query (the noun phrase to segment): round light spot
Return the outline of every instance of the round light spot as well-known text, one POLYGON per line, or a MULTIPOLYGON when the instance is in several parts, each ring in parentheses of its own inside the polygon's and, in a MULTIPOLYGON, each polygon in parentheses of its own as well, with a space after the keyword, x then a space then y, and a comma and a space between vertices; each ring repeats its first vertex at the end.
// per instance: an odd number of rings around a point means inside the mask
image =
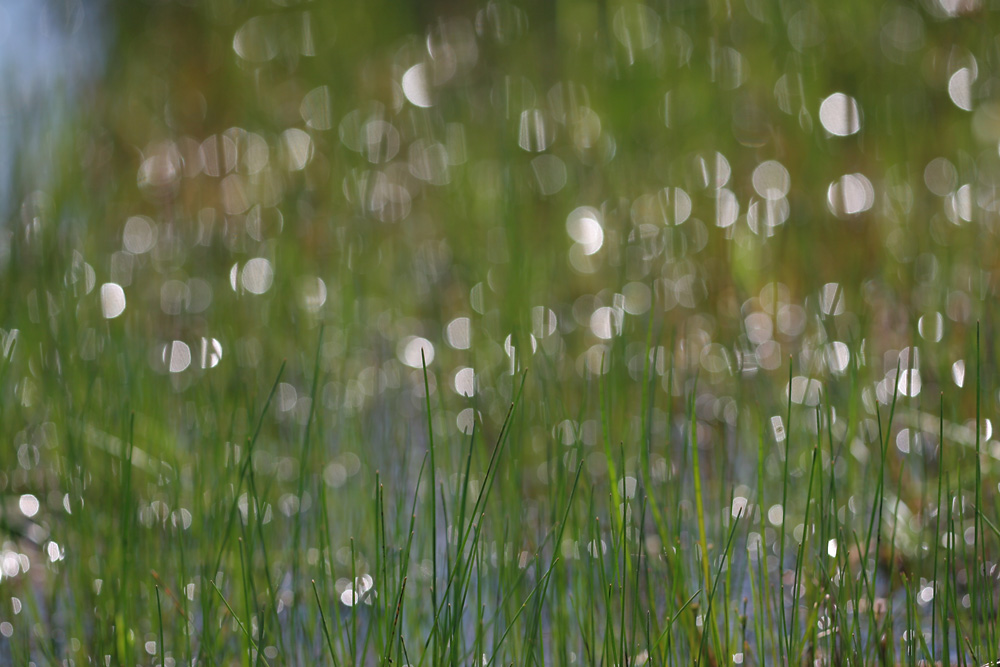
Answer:
POLYGON ((631 215, 634 222, 639 225, 679 225, 683 223, 689 218, 692 211, 692 202, 690 197, 683 189, 674 187, 666 187, 652 194, 640 195, 633 203, 631 209, 631 215))
POLYGON ((732 170, 729 162, 723 154, 717 153, 700 155, 695 158, 694 173, 699 179, 702 186, 706 188, 721 188, 727 184, 731 176, 732 170))
POLYGON ((839 341, 834 341, 827 346, 826 353, 827 364, 831 372, 839 375, 844 373, 848 366, 850 359, 850 352, 846 343, 839 341))
POLYGON ((475 372, 473 368, 464 367, 457 370, 454 377, 454 389, 457 394, 471 397, 475 395, 475 372))
POLYGON ((112 319, 118 317, 124 310, 126 306, 126 301, 124 292, 121 286, 115 283, 107 283, 101 286, 100 292, 101 304, 103 316, 107 319, 112 319))
POLYGON ((924 172, 924 178, 925 184, 930 191, 936 195, 943 197, 954 191, 958 181, 958 176, 957 171, 953 163, 945 157, 938 157, 930 161, 926 166, 924 172))
MULTIPOLYGON (((518 354, 518 349, 514 344, 514 339, 512 334, 508 334, 504 341, 504 350, 508 357, 513 358, 518 354)), ((529 334, 527 343, 530 343, 531 353, 534 354, 537 350, 537 342, 533 334, 529 334)))
POLYGON ((412 175, 421 180, 434 185, 447 185, 451 179, 449 168, 452 163, 447 148, 444 144, 423 139, 418 139, 410 144, 408 152, 409 171, 412 175))
POLYGON ((960 388, 963 387, 965 378, 965 364, 964 360, 958 360, 952 364, 951 370, 952 374, 952 378, 956 386, 960 388))
POLYGON ((249 62, 265 62, 272 59, 277 55, 279 44, 273 25, 268 16, 256 16, 251 18, 238 29, 234 36, 233 43, 233 48, 237 55, 249 62))
POLYGON ((38 512, 40 508, 39 500, 32 494, 24 494, 20 496, 18 504, 20 510, 24 516, 30 518, 35 516, 38 512))
POLYGON ((248 291, 254 294, 262 294, 268 291, 272 284, 273 280, 273 270, 270 262, 264 258, 253 258, 246 263, 243 268, 241 274, 241 285, 248 291))
POLYGON ((455 349, 468 349, 471 345, 471 320, 467 317, 458 317, 449 322, 445 329, 445 338, 448 344, 455 349))
POLYGON ((621 316, 619 312, 612 308, 608 307, 600 307, 593 312, 590 318, 590 327, 595 336, 604 340, 608 340, 621 332, 621 316))
POLYGON ((788 170, 779 162, 775 160, 770 160, 762 163, 755 168, 752 178, 753 187, 760 196, 768 200, 778 200, 783 198, 788 194, 790 187, 790 176, 788 170))
POLYGON ((971 111, 973 107, 972 86, 976 78, 975 74, 970 68, 964 67, 955 71, 950 78, 948 84, 948 90, 949 96, 955 105, 964 110, 971 111))
POLYGON ((666 215, 663 216, 664 222, 675 225, 679 225, 685 222, 689 218, 692 211, 692 202, 690 196, 682 188, 670 188, 669 187, 661 190, 658 196, 662 204, 662 209, 666 215))
POLYGON ((822 312, 826 315, 841 315, 844 311, 844 298, 843 291, 838 283, 827 283, 821 289, 819 295, 819 304, 822 312))
POLYGON ((183 169, 183 161, 179 151, 173 142, 163 142, 150 147, 147 151, 147 156, 140 165, 137 175, 137 185, 144 190, 160 191, 172 189, 180 180, 183 169))
POLYGON ((898 432, 895 440, 895 444, 897 448, 901 453, 906 454, 910 453, 914 449, 911 445, 911 440, 915 446, 918 444, 918 436, 915 434, 908 428, 904 428, 898 432))
POLYGON ((942 314, 938 312, 934 312, 929 314, 921 316, 918 321, 918 331, 921 337, 931 342, 939 342, 943 336, 943 330, 944 320, 942 314))
POLYGON ((635 282, 630 282, 623 287, 622 292, 624 299, 624 310, 631 315, 640 315, 646 312, 650 309, 652 301, 652 291, 645 283, 635 282))
POLYGON ((838 217, 845 217, 857 215, 870 209, 874 203, 875 196, 872 184, 862 173, 844 175, 838 180, 829 185, 827 195, 827 203, 831 212, 838 217))
POLYGON ((577 440, 579 430, 579 426, 576 422, 566 419, 557 424, 553 429, 553 437, 557 438, 562 444, 568 446, 574 444, 577 440))
POLYGON ((567 170, 564 162, 556 156, 549 154, 544 154, 536 157, 532 160, 531 165, 539 192, 547 196, 558 193, 567 183, 567 170))
POLYGON ((755 345, 760 345, 772 339, 773 331, 773 323, 770 316, 761 312, 754 312, 747 315, 745 322, 748 340, 755 345))
POLYGON ((431 107, 433 103, 430 89, 428 72, 426 64, 420 63, 409 68, 403 75, 401 81, 401 86, 404 94, 409 102, 415 106, 424 108, 431 107))
POLYGON ((288 383, 283 382, 278 385, 276 393, 277 405, 278 409, 282 412, 287 412, 293 409, 298 401, 298 393, 295 387, 288 383))
MULTIPOLYGON (((543 338, 552 334, 556 331, 558 320, 556 313, 551 309, 541 306, 536 306, 532 308, 532 334, 539 338, 543 338)), ((626 299, 628 298, 626 293, 626 299)))
POLYGON ((128 219, 125 225, 123 236, 123 244, 126 250, 134 254, 142 254, 151 250, 155 244, 156 240, 155 228, 152 220, 144 216, 133 216, 128 219))
POLYGON ((592 255, 602 248, 604 240, 603 228, 599 222, 600 214, 591 207, 579 207, 570 213, 567 219, 566 226, 567 232, 571 239, 581 245, 584 254, 592 255))
POLYGON ((775 370, 780 367, 783 362, 780 344, 773 340, 767 340, 756 348, 755 355, 758 365, 765 370, 775 370))
POLYGON ((206 369, 213 368, 221 362, 223 351, 220 341, 214 338, 208 338, 202 337, 201 343, 200 365, 202 369, 206 369))
POLYGON ((822 101, 819 112, 820 121, 828 133, 838 136, 847 136, 857 133, 861 126, 860 109, 855 99, 843 93, 838 92, 832 94, 822 101))
POLYGON ((596 558, 607 552, 607 543, 603 540, 591 540, 588 544, 588 552, 590 556, 596 558))
POLYGON ((309 312, 318 312, 326 302, 327 296, 327 289, 325 283, 321 278, 314 276, 304 276, 299 280, 298 291, 297 293, 300 307, 309 312))
POLYGON ((467 434, 471 433, 474 426, 477 415, 473 408, 465 408, 456 416, 456 425, 460 432, 467 434))
POLYGON ((946 214, 953 223, 959 224, 963 221, 968 222, 972 220, 974 210, 973 195, 972 189, 969 183, 961 186, 945 197, 945 204, 946 214))
POLYGON ((773 235, 776 227, 780 226, 789 218, 790 208, 787 198, 783 198, 775 200, 755 200, 748 207, 746 219, 749 227, 754 233, 769 236, 773 235))
POLYGON ((256 174, 263 170, 267 165, 270 151, 266 139, 255 133, 247 133, 245 136, 245 143, 241 148, 241 162, 243 166, 248 174, 256 174))
POLYGON ((415 336, 410 336, 403 339, 398 346, 397 353, 399 358, 402 363, 411 368, 418 369, 422 369, 425 361, 428 367, 433 361, 435 354, 434 346, 430 341, 424 338, 415 336))
POLYGON ((398 130, 389 122, 379 119, 373 119, 364 124, 361 129, 362 152, 371 163, 382 163, 390 161, 399 152, 400 142, 400 136, 398 130))
POLYGON ((164 346, 164 361, 171 373, 179 373, 187 369, 191 362, 191 351, 189 346, 181 340, 175 340, 168 346, 164 346))
POLYGON ((724 372, 732 368, 732 363, 728 353, 725 347, 717 343, 713 343, 703 347, 699 356, 699 360, 703 368, 710 373, 716 374, 724 372))
POLYGON ((917 397, 920 393, 922 384, 919 369, 901 370, 897 384, 897 389, 901 395, 909 397, 917 397))
POLYGON ((628 499, 635 498, 637 487, 637 479, 632 476, 627 476, 618 482, 618 491, 621 496, 628 499))
POLYGON ((721 228, 727 228, 734 224, 739 217, 740 205, 736 195, 730 190, 726 188, 721 188, 717 191, 716 198, 716 225, 721 228))
POLYGON ((328 86, 320 86, 310 91, 304 96, 300 106, 300 114, 307 126, 316 130, 328 130, 332 128, 330 94, 328 86))
POLYGON ((613 32, 621 44, 628 49, 630 56, 630 64, 634 57, 632 53, 636 50, 646 50, 656 44, 660 38, 661 19, 655 10, 645 4, 637 3, 626 5, 618 9, 612 20, 613 32))
POLYGON ((970 14, 978 10, 981 3, 981 0, 937 0, 936 4, 949 16, 953 17, 965 14, 970 14))
POLYGON ((774 504, 767 512, 768 521, 774 526, 780 526, 783 520, 783 507, 779 504, 774 504))
POLYGON ((731 507, 731 515, 734 519, 742 517, 747 513, 748 499, 742 496, 734 496, 731 507))
POLYGON ((532 152, 541 152, 548 148, 555 139, 555 128, 553 123, 548 121, 542 111, 538 109, 529 109, 522 112, 520 119, 518 144, 522 149, 532 152))
POLYGON ((299 171, 305 168, 312 158, 314 150, 312 139, 308 133, 298 128, 289 128, 281 134, 281 143, 284 153, 284 160, 286 168, 291 171, 299 171))
POLYGON ((786 397, 790 391, 791 402, 798 404, 804 404, 811 407, 818 405, 820 401, 822 389, 822 385, 818 380, 809 378, 802 376, 797 376, 792 378, 791 384, 786 386, 786 397))

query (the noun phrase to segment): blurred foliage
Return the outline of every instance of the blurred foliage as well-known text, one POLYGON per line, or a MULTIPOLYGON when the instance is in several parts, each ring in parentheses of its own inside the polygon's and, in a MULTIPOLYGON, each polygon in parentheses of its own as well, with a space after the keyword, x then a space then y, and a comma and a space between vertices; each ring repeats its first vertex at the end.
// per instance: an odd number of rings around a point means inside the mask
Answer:
MULTIPOLYGON (((616 485, 600 443, 621 445, 623 472, 659 462, 661 484, 680 475, 676 501, 688 493, 684 409, 692 395, 711 474, 715 516, 726 516, 735 483, 753 481, 759 433, 775 445, 793 363, 792 397, 811 416, 821 379, 836 449, 855 453, 845 496, 870 492, 866 453, 878 445, 874 414, 901 391, 900 423, 927 442, 924 451, 893 451, 890 479, 906 470, 905 503, 925 531, 932 513, 926 483, 942 461, 926 418, 946 391, 960 470, 972 471, 969 449, 978 429, 989 453, 1000 451, 991 426, 975 425, 975 323, 983 322, 983 418, 999 406, 995 321, 1000 210, 1000 27, 995 0, 873 2, 544 0, 540 2, 214 0, 45 4, 43 26, 74 47, 60 57, 87 65, 48 72, 48 95, 28 94, 8 75, 4 119, 12 137, 10 191, 0 232, 0 419, 12 456, 0 471, 0 493, 43 499, 39 525, 76 555, 38 579, 45 595, 72 577, 87 605, 64 602, 38 617, 97 608, 97 626, 115 615, 88 592, 126 518, 118 489, 123 476, 118 447, 134 417, 136 441, 152 462, 133 490, 137 517, 156 501, 193 510, 200 533, 189 538, 210 600, 212 542, 230 534, 224 511, 243 481, 229 479, 282 358, 289 361, 258 446, 272 496, 297 492, 300 437, 315 407, 319 447, 301 454, 306 491, 369 494, 376 469, 408 496, 425 446, 423 352, 428 363, 434 425, 456 466, 473 421, 488 442, 498 435, 522 370, 529 369, 505 498, 523 500, 523 524, 510 539, 520 548, 542 534, 554 443, 592 446, 586 473, 601 492, 616 485), (64 496, 93 508, 87 521, 63 516, 64 496), (320 325, 319 392, 309 399, 320 325)), ((333 531, 335 544, 371 530, 371 509, 353 502, 333 531)), ((133 544, 135 562, 159 570, 167 529, 133 544)), ((802 418, 793 474, 806 475, 817 422, 802 418)), ((984 457, 991 503, 995 495, 995 457, 984 457)), ((316 518, 299 541, 311 546, 322 532, 316 518)), ((779 456, 771 454, 766 471, 772 481, 780 476, 779 456)), ((107 635, 88 625, 95 656, 107 635)), ((909 559, 921 557, 916 538, 903 549, 909 559)))

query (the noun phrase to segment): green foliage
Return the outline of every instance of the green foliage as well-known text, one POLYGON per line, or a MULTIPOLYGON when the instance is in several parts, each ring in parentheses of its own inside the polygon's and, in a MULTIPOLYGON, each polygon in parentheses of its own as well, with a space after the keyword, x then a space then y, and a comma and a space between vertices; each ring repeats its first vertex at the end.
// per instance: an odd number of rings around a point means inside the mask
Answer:
POLYGON ((88 29, 96 66, 38 99, 25 95, 11 69, 0 69, 16 141, 0 239, 0 428, 7 446, 0 472, 0 664, 352 665, 981 664, 998 660, 996 560, 1000 541, 995 300, 1000 222, 1000 115, 996 10, 985 0, 927 0, 921 3, 663 2, 419 2, 108 2, 101 15, 49 7, 45 24, 59 40, 88 29))

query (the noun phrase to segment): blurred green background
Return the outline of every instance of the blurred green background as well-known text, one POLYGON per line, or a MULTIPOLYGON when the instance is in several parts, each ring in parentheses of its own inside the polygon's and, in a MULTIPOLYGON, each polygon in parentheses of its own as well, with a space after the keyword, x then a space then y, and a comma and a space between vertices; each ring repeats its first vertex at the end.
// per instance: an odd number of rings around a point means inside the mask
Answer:
MULTIPOLYGON (((0 600, 10 631, 0 657, 73 654, 135 658, 153 625, 149 571, 176 572, 173 590, 197 583, 202 626, 221 609, 208 582, 214 564, 236 567, 242 550, 212 560, 231 533, 225 512, 241 493, 240 452, 259 420, 260 495, 284 517, 273 533, 275 571, 290 570, 292 597, 304 589, 295 567, 313 567, 324 528, 318 498, 329 504, 333 548, 373 532, 370 498, 376 474, 400 496, 391 521, 403 522, 425 450, 429 402, 442 479, 460 472, 473 423, 486 444, 496 439, 523 372, 527 373, 502 492, 516 550, 542 541, 574 455, 601 499, 626 471, 669 488, 666 503, 691 510, 685 408, 693 400, 713 516, 720 532, 734 495, 746 498, 757 481, 757 442, 784 443, 785 398, 802 405, 791 475, 806 478, 816 434, 828 430, 847 495, 873 502, 870 457, 878 457, 876 408, 887 411, 899 393, 888 474, 914 521, 903 555, 925 565, 930 502, 926 482, 938 473, 937 398, 944 392, 956 466, 970 485, 978 433, 990 506, 995 498, 996 315, 1000 181, 1000 31, 996 0, 834 3, 786 0, 458 2, 237 0, 72 2, 14 0, 0 8, 0 390, 3 598, 37 598, 31 622, 0 600), (982 323, 980 423, 976 424, 976 322, 982 323), (126 484, 121 460, 131 439, 136 476, 126 484), (260 412, 282 360, 288 361, 266 415, 260 412), (117 581, 114 600, 103 599, 93 580, 117 581), (121 640, 123 621, 139 629, 121 640)), ((780 485, 782 460, 775 448, 762 471, 780 485)), ((491 448, 484 443, 475 456, 485 470, 491 448)))

